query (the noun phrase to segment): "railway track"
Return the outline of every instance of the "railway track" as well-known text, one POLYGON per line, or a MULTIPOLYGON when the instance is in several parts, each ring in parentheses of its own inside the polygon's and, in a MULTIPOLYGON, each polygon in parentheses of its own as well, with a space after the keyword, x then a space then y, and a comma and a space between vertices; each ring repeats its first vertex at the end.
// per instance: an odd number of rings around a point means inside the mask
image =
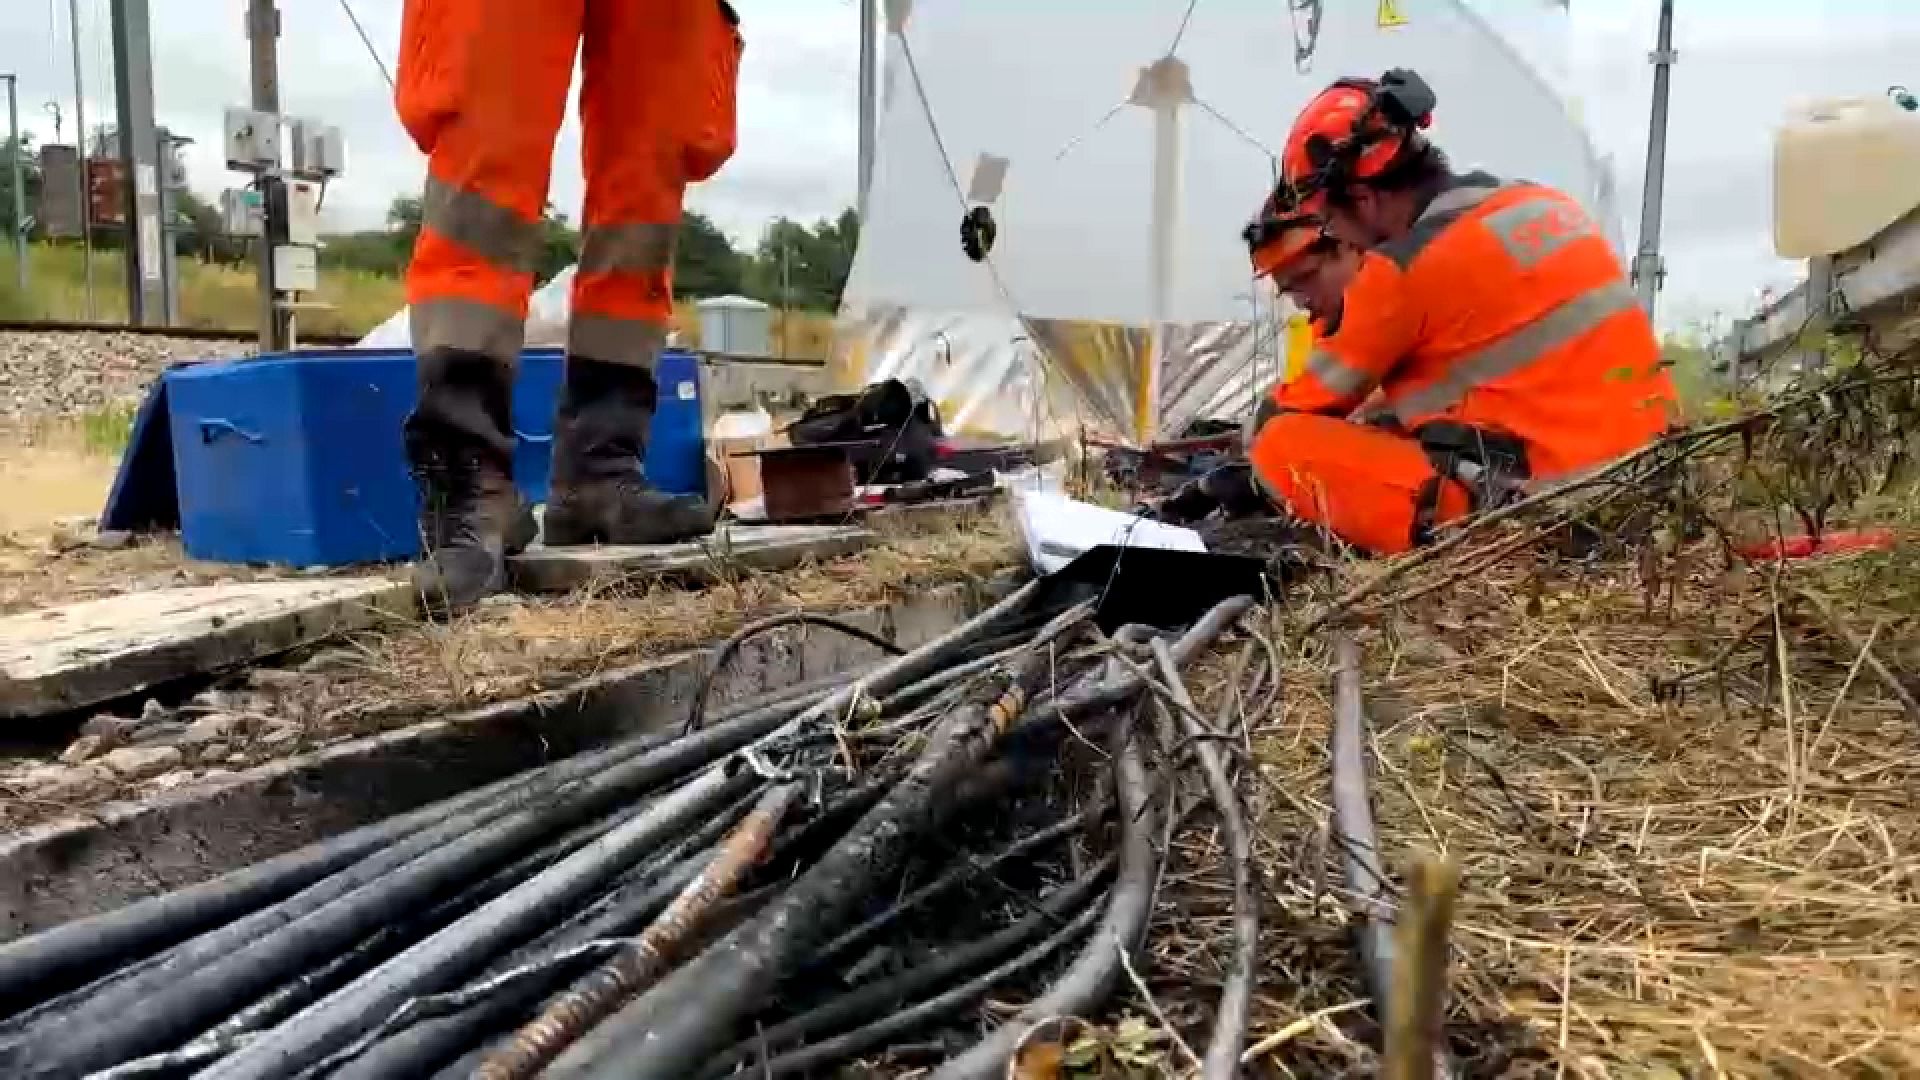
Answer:
MULTIPOLYGON (((221 329, 198 327, 152 326, 110 322, 38 320, 0 320, 0 333, 113 333, 212 341, 254 341, 258 332, 248 329, 221 329)), ((359 339, 353 335, 303 335, 298 341, 301 346, 337 347, 354 345, 359 339)))

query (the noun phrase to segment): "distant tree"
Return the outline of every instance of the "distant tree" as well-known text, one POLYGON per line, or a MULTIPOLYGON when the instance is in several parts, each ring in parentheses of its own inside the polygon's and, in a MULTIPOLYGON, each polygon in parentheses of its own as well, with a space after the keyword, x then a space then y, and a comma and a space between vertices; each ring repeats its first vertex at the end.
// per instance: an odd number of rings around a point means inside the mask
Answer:
POLYGON ((816 242, 820 245, 820 254, 825 265, 823 269, 831 286, 832 307, 837 308, 846 285, 857 249, 860 229, 858 216, 852 208, 846 208, 833 223, 822 222, 815 227, 816 242))
POLYGON ((232 263, 243 261, 249 253, 247 238, 226 235, 224 217, 216 206, 190 190, 183 189, 172 194, 173 219, 169 224, 176 238, 176 250, 209 262, 232 263))
POLYGON ((548 203, 543 214, 541 251, 535 271, 536 282, 547 281, 577 261, 580 243, 579 233, 571 227, 567 216, 557 212, 553 204, 548 203))
MULTIPOLYGON (((832 220, 822 220, 808 226, 783 218, 770 223, 755 253, 744 255, 708 217, 692 211, 684 213, 675 254, 675 293, 684 299, 742 292, 785 307, 822 311, 835 310, 846 281, 858 239, 858 220, 850 209, 832 220)), ((325 236, 320 256, 324 265, 390 275, 403 273, 422 224, 423 202, 417 195, 395 197, 388 206, 385 228, 325 236)), ((543 216, 542 242, 535 277, 544 282, 578 259, 580 235, 569 219, 549 204, 543 216)))
POLYGON ((736 294, 744 290, 743 276, 745 261, 726 234, 701 213, 689 211, 684 214, 676 246, 674 288, 677 296, 699 298, 736 294))
POLYGON ((23 207, 31 232, 35 227, 33 223, 39 201, 42 181, 38 160, 30 134, 23 134, 17 143, 10 137, 0 141, 0 232, 10 237, 15 231, 12 164, 17 156, 20 162, 23 184, 23 207))
POLYGON ((400 241, 402 250, 410 252, 421 227, 424 214, 423 198, 416 195, 402 195, 394 198, 390 204, 386 217, 387 229, 400 241))
POLYGON ((777 219, 766 228, 747 277, 749 293, 775 306, 818 311, 835 311, 847 280, 858 239, 858 219, 850 209, 831 221, 822 219, 809 227, 785 218, 777 219))

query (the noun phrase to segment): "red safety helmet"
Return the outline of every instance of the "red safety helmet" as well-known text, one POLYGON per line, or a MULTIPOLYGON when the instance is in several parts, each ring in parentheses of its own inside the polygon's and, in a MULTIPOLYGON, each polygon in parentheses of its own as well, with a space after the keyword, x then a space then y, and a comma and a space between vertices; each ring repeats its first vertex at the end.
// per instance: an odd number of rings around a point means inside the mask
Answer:
POLYGON ((1418 131, 1430 126, 1437 96, 1418 74, 1408 69, 1393 69, 1377 80, 1357 78, 1340 79, 1314 98, 1298 114, 1286 141, 1282 161, 1284 179, 1306 200, 1321 197, 1330 190, 1382 175, 1407 151, 1425 145, 1418 131))
POLYGON ((1302 201, 1290 185, 1282 181, 1264 202, 1258 216, 1244 228, 1242 236, 1248 246, 1253 272, 1256 278, 1269 278, 1307 253, 1331 251, 1336 243, 1327 232, 1325 219, 1312 204, 1323 200, 1302 201))

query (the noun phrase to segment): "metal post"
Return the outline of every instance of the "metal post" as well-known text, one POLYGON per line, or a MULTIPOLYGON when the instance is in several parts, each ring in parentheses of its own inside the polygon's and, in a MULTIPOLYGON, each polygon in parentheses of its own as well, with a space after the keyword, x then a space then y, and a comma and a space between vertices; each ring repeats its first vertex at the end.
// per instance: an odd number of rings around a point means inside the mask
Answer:
POLYGON ((94 275, 92 259, 91 213, 88 196, 88 133, 85 119, 83 73, 81 54, 78 0, 69 0, 70 38, 74 80, 77 157, 79 161, 78 184, 83 246, 83 265, 86 318, 95 319, 94 290, 94 275))
MULTIPOLYGON (((274 280, 273 252, 276 238, 285 234, 276 190, 283 182, 276 167, 261 173, 260 180, 263 198, 264 228, 259 247, 260 347, 263 352, 285 351, 292 346, 291 313, 280 306, 274 280)), ((280 109, 277 56, 277 41, 280 31, 279 13, 273 0, 248 0, 248 27, 252 89, 251 106, 257 111, 277 116, 280 109)))
POLYGON ((161 262, 161 282, 166 324, 175 327, 182 322, 177 254, 178 230, 175 222, 177 201, 174 185, 170 182, 175 151, 180 146, 189 144, 194 140, 162 131, 158 136, 158 153, 160 165, 160 225, 162 241, 161 262))
POLYGON ((23 300, 28 288, 28 254, 24 191, 23 147, 21 143, 17 103, 17 76, 12 74, 0 75, 7 85, 10 144, 11 197, 13 221, 13 240, 16 259, 16 285, 23 300))
POLYGON ((124 182, 125 262, 129 322, 138 325, 165 325, 168 316, 163 273, 162 162, 154 117, 148 0, 111 0, 112 32, 118 114, 118 142, 124 182))
POLYGON ((1633 263, 1632 278, 1641 304, 1651 319, 1654 314, 1656 297, 1664 281, 1665 268, 1659 251, 1666 153, 1671 68, 1676 58, 1672 45, 1673 0, 1661 0, 1657 49, 1649 56, 1655 71, 1651 109, 1638 250, 1633 263))
POLYGON ((1139 412, 1140 440, 1144 448, 1159 435, 1160 396, 1177 255, 1176 248, 1180 218, 1181 142, 1179 105, 1158 106, 1154 112, 1153 210, 1150 231, 1151 317, 1149 358, 1140 390, 1142 406, 1139 412))
POLYGON ((1152 211, 1149 226, 1149 346, 1141 362, 1135 417, 1136 439, 1143 448, 1159 435, 1161 375, 1165 359, 1167 321, 1171 315, 1171 299, 1176 288, 1177 246, 1180 231, 1181 181, 1183 172, 1180 109, 1195 102, 1188 65, 1171 54, 1142 70, 1129 102, 1153 111, 1154 128, 1152 211))
POLYGON ((868 203, 877 147, 878 0, 857 0, 860 6, 858 76, 858 155, 856 211, 861 224, 867 223, 868 203))

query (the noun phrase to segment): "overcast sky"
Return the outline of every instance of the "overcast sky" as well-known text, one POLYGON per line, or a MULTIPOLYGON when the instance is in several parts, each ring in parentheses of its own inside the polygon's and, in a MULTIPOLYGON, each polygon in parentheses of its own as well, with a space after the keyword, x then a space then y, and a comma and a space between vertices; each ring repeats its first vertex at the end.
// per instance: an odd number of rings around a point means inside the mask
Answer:
MULTIPOLYGON (((1880 93, 1892 82, 1920 86, 1920 0, 1679 0, 1664 244, 1670 271, 1661 321, 1672 329, 1748 310, 1764 286, 1786 287, 1798 277, 1798 266, 1771 257, 1769 173, 1773 127, 1795 98, 1880 93)), ((852 0, 737 0, 751 41, 741 83, 741 151, 716 179, 693 192, 689 201, 745 243, 755 239, 766 220, 781 215, 806 219, 834 214, 852 201, 855 147, 854 107, 856 8, 852 0)), ((389 90, 337 0, 282 0, 282 108, 342 125, 349 144, 350 176, 329 191, 326 210, 333 227, 376 226, 394 194, 418 189, 423 164, 393 116, 389 90)), ((157 106, 161 122, 200 141, 190 159, 193 186, 208 193, 233 183, 219 160, 220 110, 248 98, 243 0, 152 0, 157 106)), ((1614 160, 1630 242, 1636 234, 1651 78, 1646 56, 1653 39, 1658 0, 1573 0, 1575 90, 1597 145, 1614 160)), ((53 133, 43 102, 59 101, 71 138, 73 90, 65 0, 0 0, 0 69, 19 73, 23 124, 44 140, 53 133)), ((106 0, 79 0, 89 126, 112 112, 106 0)), ((391 66, 398 40, 401 0, 349 0, 379 53, 391 66)), ((556 157, 554 200, 564 210, 577 206, 580 193, 577 122, 570 115, 556 157)), ((1413 18, 1421 0, 1403 0, 1413 18)))

